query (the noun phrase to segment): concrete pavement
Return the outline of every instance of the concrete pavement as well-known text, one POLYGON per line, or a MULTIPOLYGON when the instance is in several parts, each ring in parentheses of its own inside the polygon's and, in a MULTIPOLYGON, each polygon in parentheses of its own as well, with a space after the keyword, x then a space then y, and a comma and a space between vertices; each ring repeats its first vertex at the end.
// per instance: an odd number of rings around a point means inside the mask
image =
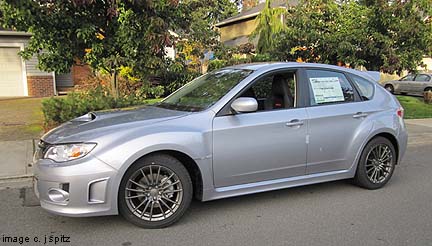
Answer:
POLYGON ((33 140, 21 140, 19 141, 0 141, 0 158, 1 156, 0 165, 0 179, 8 179, 20 177, 33 176, 31 164, 33 152, 34 152, 34 144, 33 140))

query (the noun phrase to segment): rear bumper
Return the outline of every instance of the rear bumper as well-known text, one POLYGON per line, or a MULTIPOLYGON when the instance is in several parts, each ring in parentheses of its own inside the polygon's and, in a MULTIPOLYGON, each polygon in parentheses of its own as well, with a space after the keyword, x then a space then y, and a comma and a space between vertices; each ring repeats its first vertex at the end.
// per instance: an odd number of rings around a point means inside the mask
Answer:
POLYGON ((34 188, 36 194, 40 201, 42 208, 52 213, 66 216, 77 217, 107 215, 117 214, 117 207, 113 206, 115 198, 112 194, 117 190, 113 186, 113 181, 118 171, 93 156, 87 156, 81 160, 77 160, 66 164, 56 163, 50 160, 39 160, 34 164, 35 176, 34 188), (56 199, 52 196, 53 192, 57 194, 66 194, 67 199, 56 199))
POLYGON ((399 132, 398 139, 399 149, 398 164, 400 163, 404 156, 407 148, 408 142, 408 134, 406 130, 406 129, 404 130, 399 132))

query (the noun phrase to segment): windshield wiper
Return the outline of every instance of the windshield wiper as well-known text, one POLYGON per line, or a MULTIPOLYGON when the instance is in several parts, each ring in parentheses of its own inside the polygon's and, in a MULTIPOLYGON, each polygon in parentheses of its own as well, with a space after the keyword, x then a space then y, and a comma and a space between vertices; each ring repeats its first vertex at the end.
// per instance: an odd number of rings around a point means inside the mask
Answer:
POLYGON ((160 107, 168 109, 182 111, 195 112, 203 110, 203 108, 201 107, 186 105, 184 105, 176 103, 171 103, 161 102, 153 105, 159 107, 160 107))

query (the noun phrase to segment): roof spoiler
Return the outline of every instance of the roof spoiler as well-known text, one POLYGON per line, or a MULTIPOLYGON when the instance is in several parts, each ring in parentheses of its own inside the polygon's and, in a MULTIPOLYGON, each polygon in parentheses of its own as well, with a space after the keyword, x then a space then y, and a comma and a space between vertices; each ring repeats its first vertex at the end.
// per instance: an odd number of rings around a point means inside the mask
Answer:
POLYGON ((378 71, 363 71, 364 74, 372 80, 376 82, 379 82, 380 80, 380 72, 378 71))

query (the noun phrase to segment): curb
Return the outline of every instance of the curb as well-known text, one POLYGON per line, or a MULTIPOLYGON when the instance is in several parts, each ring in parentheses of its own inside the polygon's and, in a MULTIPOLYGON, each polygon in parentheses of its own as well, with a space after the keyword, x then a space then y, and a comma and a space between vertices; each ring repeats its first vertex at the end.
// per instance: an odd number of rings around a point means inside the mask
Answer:
POLYGON ((0 182, 4 181, 15 180, 30 178, 32 178, 35 176, 32 174, 25 174, 25 175, 9 176, 4 176, 0 177, 0 182))

